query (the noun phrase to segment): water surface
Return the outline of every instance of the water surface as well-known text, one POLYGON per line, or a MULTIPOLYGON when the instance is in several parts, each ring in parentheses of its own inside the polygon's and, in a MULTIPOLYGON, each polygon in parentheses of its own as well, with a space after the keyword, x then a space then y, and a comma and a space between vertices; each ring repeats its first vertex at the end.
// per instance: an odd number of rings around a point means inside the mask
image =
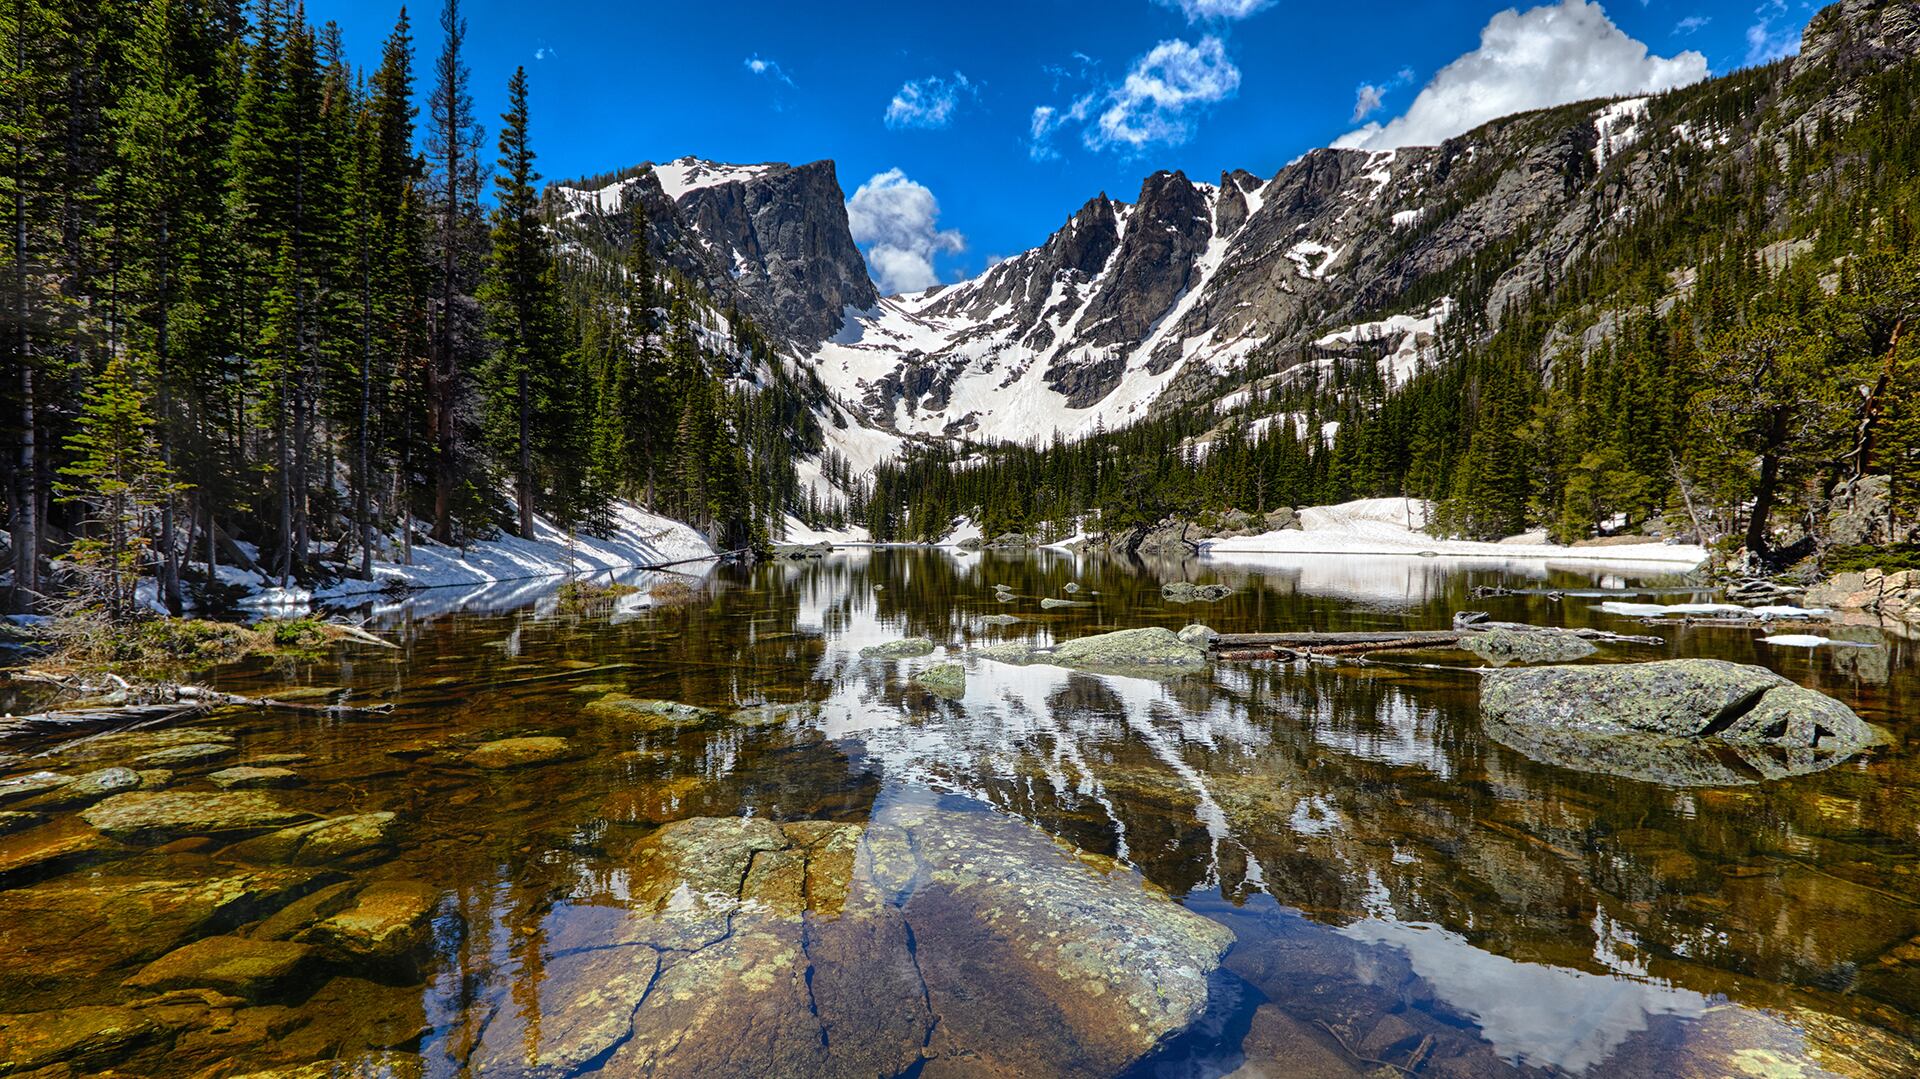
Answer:
MULTIPOLYGON (((124 1006, 157 1026, 109 1056, 128 1074, 241 1075, 319 1058, 359 1059, 366 1074, 634 1074, 654 1028, 597 1032, 594 1023, 634 1001, 582 1002, 580 958, 611 938, 608 918, 653 886, 635 853, 671 822, 709 817, 840 824, 919 837, 960 835, 1049 879, 1057 856, 1227 927, 1232 939, 1194 1023, 1124 1069, 1134 1075, 1869 1075, 1905 1073, 1920 1012, 1920 774, 1910 742, 1920 691, 1915 642, 1870 629, 1848 632, 1873 648, 1782 650, 1742 627, 1646 627, 1574 594, 1475 598, 1474 587, 1686 587, 1657 569, 1450 564, 1429 559, 1299 558, 1145 567, 1064 556, 857 549, 818 560, 632 579, 666 601, 564 606, 540 583, 475 594, 430 593, 367 612, 397 650, 352 646, 312 660, 216 672, 222 687, 249 692, 305 686, 395 709, 379 719, 241 712, 195 720, 194 729, 231 735, 235 754, 171 769, 168 790, 211 791, 206 774, 277 754, 302 782, 269 796, 310 814, 397 813, 390 842, 308 870, 328 875, 285 892, 387 881, 428 888, 432 912, 421 947, 381 962, 315 961, 285 978, 226 993, 122 984, 157 956, 209 933, 253 939, 281 932, 285 895, 181 916, 118 898, 145 887, 264 871, 226 836, 111 845, 0 876, 0 1013, 124 1006), (1893 733, 1894 744, 1830 770, 1786 780, 1685 788, 1540 764, 1482 734, 1470 656, 1442 651, 1364 665, 1241 664, 1165 681, 969 660, 965 695, 949 700, 913 684, 912 674, 976 644, 1200 621, 1219 631, 1443 627, 1466 608, 1517 621, 1660 634, 1663 646, 1608 646, 1595 661, 1707 656, 1764 665, 1843 700, 1893 733), (608 692, 727 711, 763 703, 815 706, 770 725, 639 731, 586 709, 608 692), (566 738, 567 759, 500 771, 467 762, 474 745, 515 736, 566 738), (1228 600, 1183 606, 1161 600, 1163 578, 1232 583, 1228 600), (925 635, 944 647, 923 660, 863 659, 862 646, 925 635), (1074 582, 1086 606, 1041 609, 1074 582), (597 1051, 555 1055, 568 1038, 597 1051)), ((994 966, 1027 944, 1001 922, 943 996, 921 980, 866 989, 859 1008, 829 1021, 838 948, 812 893, 793 965, 804 977, 799 1021, 719 976, 697 1019, 674 1018, 676 1037, 780 1041, 786 1023, 817 1023, 824 1057, 839 1069, 856 1041, 872 1074, 1088 1074, 1114 1057, 1074 1051, 1075 1016, 1029 1031, 1007 1002, 1022 974, 994 966)), ((120 764, 113 740, 72 746, 70 732, 5 744, 5 775, 120 764)), ((927 900, 909 920, 903 955, 926 954, 985 914, 927 900)), ((0 853, 65 840, 75 820, 57 808, 46 823, 0 839, 0 853)), ((852 863, 862 881, 879 877, 878 859, 852 863)))

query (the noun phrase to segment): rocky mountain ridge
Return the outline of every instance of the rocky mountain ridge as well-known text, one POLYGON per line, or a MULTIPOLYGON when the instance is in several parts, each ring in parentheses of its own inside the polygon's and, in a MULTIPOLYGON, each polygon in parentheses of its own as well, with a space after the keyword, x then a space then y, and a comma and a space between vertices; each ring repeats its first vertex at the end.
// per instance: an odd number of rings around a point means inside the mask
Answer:
MULTIPOLYGON (((1166 170, 1148 176, 1131 204, 1096 195, 1044 243, 969 280, 915 294, 880 298, 853 242, 832 164, 728 166, 688 159, 629 171, 606 184, 556 188, 564 211, 622 243, 634 202, 645 207, 654 254, 754 315, 869 425, 904 435, 1023 441, 1120 427, 1170 407, 1211 402, 1228 411, 1251 379, 1340 357, 1375 361, 1395 384, 1435 361, 1444 332, 1472 340, 1494 332, 1517 302, 1553 292, 1679 185, 1715 183, 1722 164, 1768 151, 1784 159, 1792 140, 1849 120, 1859 109, 1858 79, 1920 52, 1920 4, 1909 0, 1842 0, 1811 19, 1798 58, 1652 97, 1594 101, 1508 116, 1436 146, 1386 151, 1314 149, 1266 180, 1235 170, 1208 184, 1166 170), (1752 96, 1745 113, 1728 111, 1729 97, 1752 96)), ((1539 363, 1566 349, 1590 349, 1612 332, 1617 312, 1590 308, 1556 326, 1539 363)), ((1678 266, 1672 288, 1689 287, 1678 266)))

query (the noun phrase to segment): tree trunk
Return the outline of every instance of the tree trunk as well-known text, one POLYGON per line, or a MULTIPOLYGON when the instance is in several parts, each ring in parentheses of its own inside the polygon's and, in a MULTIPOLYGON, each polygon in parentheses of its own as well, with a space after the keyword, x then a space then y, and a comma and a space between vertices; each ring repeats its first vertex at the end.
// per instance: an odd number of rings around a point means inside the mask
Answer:
MULTIPOLYGON (((170 343, 171 238, 171 216, 163 210, 160 218, 158 251, 159 277, 156 299, 157 424, 161 460, 171 477, 174 449, 171 397, 170 343)), ((175 496, 170 490, 161 500, 159 580, 159 593, 168 613, 177 617, 182 613, 180 590, 179 555, 175 541, 175 496)))
POLYGON ((518 421, 519 433, 518 456, 518 490, 520 533, 523 538, 533 539, 533 486, 530 444, 531 410, 529 399, 529 377, 523 363, 518 376, 518 421))
POLYGON ((1768 523, 1777 494, 1778 478, 1782 447, 1786 439, 1790 417, 1789 409, 1777 406, 1771 412, 1767 437, 1767 447, 1761 455, 1761 465, 1746 536, 1746 548, 1752 554, 1763 559, 1770 557, 1771 551, 1768 523))

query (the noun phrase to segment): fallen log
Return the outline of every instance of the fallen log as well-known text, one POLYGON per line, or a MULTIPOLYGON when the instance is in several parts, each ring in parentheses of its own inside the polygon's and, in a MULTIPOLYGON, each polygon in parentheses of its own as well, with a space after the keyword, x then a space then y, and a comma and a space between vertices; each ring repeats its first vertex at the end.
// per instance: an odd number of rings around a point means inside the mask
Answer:
POLYGON ((1218 659, 1226 661, 1250 661, 1298 658, 1304 656, 1359 656, 1376 652, 1456 648, 1468 637, 1494 630, 1550 635, 1571 635, 1589 641, 1649 645, 1666 644, 1664 637, 1628 635, 1590 628, 1566 629, 1500 622, 1483 622, 1452 630, 1412 630, 1392 632, 1314 632, 1223 634, 1214 638, 1211 648, 1218 659))
POLYGON ((1241 648, 1276 647, 1291 649, 1420 640, 1437 647, 1459 640, 1468 630, 1400 630, 1395 631, 1313 632, 1219 634, 1214 639, 1214 647, 1222 651, 1241 648))
POLYGON ((18 681, 48 685, 83 698, 69 706, 21 716, 7 716, 0 720, 0 731, 13 731, 29 727, 120 720, 152 720, 195 714, 219 707, 248 707, 334 716, 390 714, 392 704, 362 706, 286 701, 218 691, 203 686, 166 683, 132 684, 112 672, 101 677, 111 681, 91 682, 79 677, 32 669, 12 671, 8 676, 18 681))

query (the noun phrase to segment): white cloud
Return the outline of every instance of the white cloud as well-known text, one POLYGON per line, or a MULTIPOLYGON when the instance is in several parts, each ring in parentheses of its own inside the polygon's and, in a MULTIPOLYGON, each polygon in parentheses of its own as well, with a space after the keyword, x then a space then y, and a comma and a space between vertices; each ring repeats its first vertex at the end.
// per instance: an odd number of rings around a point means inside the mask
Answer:
POLYGON ((1521 13, 1513 8, 1494 15, 1482 32, 1479 48, 1458 58, 1435 75, 1403 115, 1386 124, 1371 123, 1336 140, 1334 146, 1373 149, 1436 144, 1493 119, 1518 112, 1596 98, 1656 92, 1700 81, 1709 74, 1706 58, 1691 49, 1669 58, 1650 55, 1646 45, 1620 31, 1596 1, 1565 0, 1521 13))
POLYGON ((542 45, 536 49, 534 56, 537 61, 543 61, 557 57, 557 50, 549 46, 542 45))
POLYGON ((776 61, 760 57, 757 53, 743 61, 745 68, 754 75, 767 77, 791 87, 795 85, 793 81, 776 61))
POLYGON ((1676 24, 1673 32, 1677 35, 1690 35, 1706 27, 1712 20, 1710 16, 1699 15, 1695 14, 1682 18, 1676 24))
POLYGON ((1756 22, 1747 28, 1745 36, 1748 47, 1745 60, 1748 65, 1759 65, 1768 63, 1796 53, 1800 42, 1800 37, 1790 23, 1783 26, 1778 22, 1788 14, 1784 0, 1768 0, 1755 10, 1756 22))
POLYGON ((963 73, 956 71, 950 80, 937 75, 905 82, 892 98, 884 116, 885 125, 891 129, 911 128, 926 129, 944 128, 950 124, 964 96, 977 96, 977 88, 963 73))
POLYGON ((1183 12, 1189 22, 1232 20, 1244 19, 1272 5, 1275 0, 1157 0, 1165 6, 1174 7, 1183 12))
POLYGON ((1356 90, 1355 106, 1350 122, 1359 122, 1383 106, 1385 96, 1389 93, 1411 83, 1415 73, 1409 68, 1402 68, 1392 79, 1379 83, 1362 83, 1356 90))
POLYGON ((860 186, 845 204, 853 240, 864 248, 870 269, 880 292, 890 295, 923 290, 941 282, 932 260, 939 253, 955 253, 965 250, 965 238, 958 230, 938 229, 939 205, 930 189, 908 178, 898 167, 876 175, 860 186))
POLYGON ((1120 148, 1138 149, 1154 143, 1179 144, 1191 136, 1193 111, 1231 97, 1240 88, 1241 72, 1227 56, 1222 39, 1208 34, 1197 45, 1181 40, 1162 41, 1136 62, 1123 81, 1108 92, 1095 123, 1083 133, 1083 140, 1090 149, 1120 148))

